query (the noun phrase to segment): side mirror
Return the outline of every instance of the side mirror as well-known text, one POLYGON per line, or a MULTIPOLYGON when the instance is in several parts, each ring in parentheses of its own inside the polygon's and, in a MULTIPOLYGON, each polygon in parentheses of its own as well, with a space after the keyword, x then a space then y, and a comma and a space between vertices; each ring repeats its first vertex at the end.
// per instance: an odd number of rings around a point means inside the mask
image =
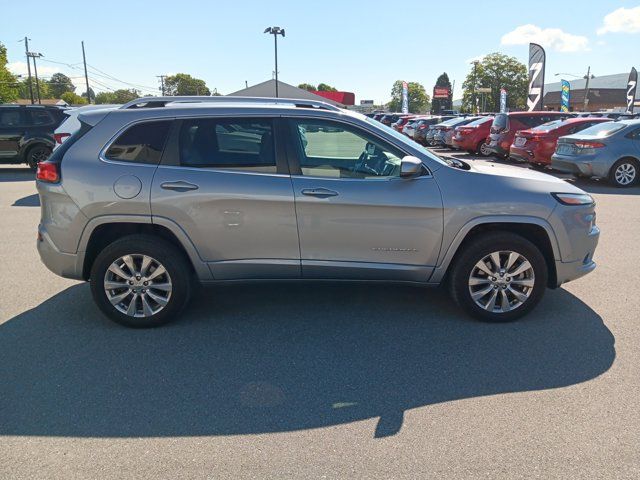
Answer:
POLYGON ((409 178, 419 176, 423 171, 423 165, 421 160, 414 156, 406 156, 402 158, 401 162, 400 177, 405 178, 409 178))

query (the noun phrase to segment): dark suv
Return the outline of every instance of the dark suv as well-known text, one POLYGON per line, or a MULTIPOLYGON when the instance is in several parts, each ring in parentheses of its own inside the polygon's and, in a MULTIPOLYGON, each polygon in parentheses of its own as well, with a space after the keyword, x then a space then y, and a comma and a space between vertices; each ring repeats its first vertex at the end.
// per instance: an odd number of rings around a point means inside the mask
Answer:
POLYGON ((8 163, 12 164, 27 163, 31 169, 35 171, 38 163, 48 158, 55 145, 53 132, 65 117, 64 110, 58 107, 36 106, 0 105, 0 163, 8 163))

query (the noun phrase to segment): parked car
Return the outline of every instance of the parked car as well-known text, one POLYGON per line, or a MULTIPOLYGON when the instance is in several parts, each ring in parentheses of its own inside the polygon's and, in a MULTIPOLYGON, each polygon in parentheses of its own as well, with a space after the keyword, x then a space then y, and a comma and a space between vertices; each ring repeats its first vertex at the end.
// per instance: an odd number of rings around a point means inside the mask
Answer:
POLYGON ((452 116, 438 116, 427 118, 422 120, 418 123, 414 132, 414 140, 419 143, 426 146, 433 141, 433 135, 435 132, 433 129, 436 125, 444 121, 449 120, 456 117, 452 116))
POLYGON ((218 97, 166 99, 135 100, 118 109, 87 112, 79 116, 82 127, 38 167, 37 185, 42 207, 37 243, 42 262, 53 272, 64 277, 90 281, 90 290, 100 310, 115 322, 134 327, 155 327, 177 317, 186 304, 195 281, 205 284, 258 279, 304 279, 383 280, 435 286, 446 281, 454 300, 472 315, 487 321, 510 321, 525 315, 538 303, 547 287, 554 288, 594 270, 593 254, 598 241, 593 198, 575 186, 539 172, 502 166, 472 165, 453 159, 445 160, 430 153, 402 135, 366 117, 319 102, 289 103, 285 100, 218 97), (308 135, 309 125, 319 127, 323 133, 308 135))
POLYGON ((391 125, 393 129, 399 132, 402 133, 402 129, 407 122, 416 117, 415 116, 415 115, 410 114, 408 115, 403 115, 399 116, 398 120, 391 125))
POLYGON ((475 117, 455 117, 448 120, 442 122, 434 126, 433 130, 434 130, 433 136, 431 140, 428 145, 435 146, 446 146, 445 141, 445 136, 448 132, 452 133, 455 126, 463 124, 467 119, 471 118, 475 119, 475 117))
POLYGON ((3 104, 0 108, 0 163, 7 164, 16 164, 25 163, 35 172, 38 163, 49 157, 55 145, 53 134, 55 129, 62 121, 64 117, 63 108, 35 105, 21 106, 17 105, 3 104))
POLYGON ((458 126, 455 130, 455 134, 452 139, 452 146, 457 149, 485 156, 490 156, 492 152, 488 150, 486 140, 489 135, 491 126, 493 121, 493 117, 481 117, 466 125, 458 126))
POLYGON ((505 158, 509 157, 510 147, 517 131, 535 127, 553 120, 564 120, 575 115, 562 112, 555 112, 537 111, 535 112, 518 112, 500 113, 495 116, 491 127, 488 144, 487 148, 494 154, 500 157, 505 158))
POLYGON ((583 177, 605 178, 618 187, 629 187, 637 184, 640 176, 640 120, 623 120, 597 124, 575 134, 558 138, 556 150, 551 159, 551 167, 557 170, 583 177))
POLYGON ((398 113, 389 113, 385 115, 380 119, 381 123, 387 126, 391 127, 391 124, 395 123, 399 118, 402 114, 398 113))
POLYGON ((451 148, 455 148, 452 141, 455 134, 455 130, 460 127, 467 125, 482 117, 472 116, 460 119, 460 121, 452 125, 446 127, 440 130, 440 134, 442 139, 442 142, 445 147, 451 148))
POLYGON ((401 133, 412 139, 414 138, 414 133, 420 122, 422 120, 430 117, 422 116, 417 116, 407 122, 404 126, 401 133))
POLYGON ((54 136, 55 144, 54 149, 59 146, 74 133, 79 130, 81 125, 78 116, 82 113, 93 110, 104 109, 113 109, 119 107, 119 105, 105 104, 101 104, 99 105, 88 105, 76 108, 67 109, 64 113, 65 117, 58 127, 54 130, 54 136))
POLYGON ((558 138, 562 136, 574 134, 594 125, 605 122, 612 121, 608 118, 601 118, 588 117, 584 118, 572 118, 565 120, 555 120, 530 129, 521 130, 516 133, 513 143, 510 148, 510 157, 516 160, 530 163, 535 166, 545 167, 550 165, 551 161, 551 157, 555 151, 558 138))
POLYGON ((582 112, 575 114, 577 118, 578 117, 584 118, 587 117, 598 117, 607 118, 615 120, 633 119, 634 115, 624 112, 582 112))

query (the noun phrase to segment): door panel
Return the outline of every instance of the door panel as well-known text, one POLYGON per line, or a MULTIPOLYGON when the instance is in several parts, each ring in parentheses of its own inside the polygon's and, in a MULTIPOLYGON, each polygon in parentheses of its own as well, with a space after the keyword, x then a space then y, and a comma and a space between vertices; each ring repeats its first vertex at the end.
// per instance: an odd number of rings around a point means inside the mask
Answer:
POLYGON ((24 109, 11 107, 12 108, 0 108, 0 159, 8 159, 12 160, 16 158, 19 152, 21 140, 25 134, 26 126, 24 123, 24 109))
MULTIPOLYGON (((356 262, 364 265, 343 265, 347 278, 360 276, 402 279, 402 272, 395 271, 391 273, 389 266, 381 265, 376 273, 376 264, 397 264, 407 266, 406 276, 415 281, 422 273, 409 266, 431 267, 435 265, 441 245, 443 227, 442 204, 439 190, 432 177, 422 177, 414 179, 351 180, 345 179, 310 178, 296 176, 292 178, 295 194, 303 276, 332 276, 330 269, 322 268, 317 261, 341 262, 356 262), (336 192, 336 196, 320 197, 304 195, 303 190, 324 189, 336 192), (357 276, 354 268, 362 270, 357 276)), ((424 282, 428 278, 425 271, 424 282)), ((344 276, 336 272, 335 276, 344 276)))
POLYGON ((160 164, 154 177, 151 199, 153 217, 167 217, 179 224, 194 244, 201 258, 208 263, 215 279, 265 278, 299 277, 300 273, 299 244, 291 179, 287 173, 264 173, 276 170, 276 160, 273 153, 273 137, 269 121, 259 120, 250 125, 248 120, 212 119, 183 120, 177 129, 176 150, 183 162, 179 165, 160 164))
POLYGON ((291 176, 295 197, 303 277, 406 280, 426 281, 437 260, 442 240, 443 218, 441 194, 435 180, 429 175, 408 179, 399 177, 400 165, 404 153, 375 134, 355 125, 334 121, 300 119, 290 121, 292 169, 296 174, 291 176))

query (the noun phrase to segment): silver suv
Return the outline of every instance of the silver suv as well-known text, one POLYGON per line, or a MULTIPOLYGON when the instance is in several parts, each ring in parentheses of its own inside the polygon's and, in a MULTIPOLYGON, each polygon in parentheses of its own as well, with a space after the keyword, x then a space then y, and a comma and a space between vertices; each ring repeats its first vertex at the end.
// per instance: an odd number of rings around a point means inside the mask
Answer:
POLYGON ((161 97, 140 99, 116 109, 80 114, 81 128, 39 166, 37 185, 43 208, 37 243, 43 263, 53 272, 67 278, 89 280, 93 296, 100 309, 112 320, 133 327, 154 327, 175 318, 185 306, 194 285, 247 280, 331 279, 403 282, 427 286, 447 285, 455 301, 473 316, 490 321, 512 321, 533 309, 547 287, 554 288, 594 270, 593 256, 599 237, 592 198, 578 188, 548 175, 520 168, 439 158, 398 133, 366 117, 316 101, 244 98, 161 97))

